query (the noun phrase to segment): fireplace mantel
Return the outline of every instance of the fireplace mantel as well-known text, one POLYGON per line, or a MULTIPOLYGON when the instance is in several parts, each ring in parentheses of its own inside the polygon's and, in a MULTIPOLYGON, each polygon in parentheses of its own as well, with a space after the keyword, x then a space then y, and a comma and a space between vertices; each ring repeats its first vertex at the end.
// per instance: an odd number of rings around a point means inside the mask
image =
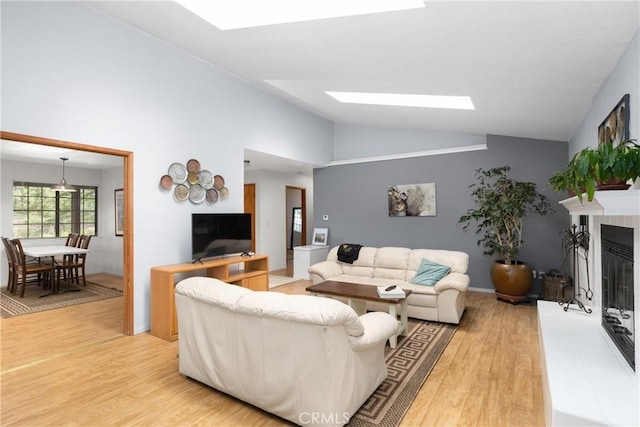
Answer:
POLYGON ((559 202, 572 214, 579 215, 592 215, 596 216, 600 215, 617 216, 636 216, 640 215, 640 190, 624 190, 596 191, 592 202, 587 201, 586 194, 584 194, 582 202, 576 196, 559 202))

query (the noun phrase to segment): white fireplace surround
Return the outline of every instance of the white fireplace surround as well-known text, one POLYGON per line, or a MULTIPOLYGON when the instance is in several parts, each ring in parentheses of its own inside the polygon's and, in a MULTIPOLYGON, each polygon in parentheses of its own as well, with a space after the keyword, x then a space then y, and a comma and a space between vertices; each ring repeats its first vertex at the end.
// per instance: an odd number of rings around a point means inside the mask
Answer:
POLYGON ((577 276, 581 282, 575 285, 585 287, 588 270, 590 285, 594 293, 592 301, 586 300, 585 293, 581 292, 580 301, 594 311, 589 316, 574 305, 566 313, 558 303, 542 302, 538 306, 540 344, 546 425, 640 425, 640 347, 637 343, 640 327, 640 317, 637 312, 640 305, 640 189, 597 191, 592 202, 574 197, 559 202, 570 211, 572 224, 579 224, 579 215, 589 216, 588 226, 591 236, 588 255, 588 269, 582 256, 577 276), (634 232, 634 259, 635 349, 636 371, 632 370, 601 326, 601 245, 600 226, 603 224, 632 228, 634 232))

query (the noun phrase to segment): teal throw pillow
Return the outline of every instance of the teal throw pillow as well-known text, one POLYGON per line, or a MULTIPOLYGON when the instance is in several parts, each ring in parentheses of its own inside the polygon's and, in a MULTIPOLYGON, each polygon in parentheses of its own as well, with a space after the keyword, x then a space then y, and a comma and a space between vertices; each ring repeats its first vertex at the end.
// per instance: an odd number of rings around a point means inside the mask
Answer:
POLYGON ((416 274, 411 281, 411 283, 422 285, 433 286, 441 279, 448 274, 451 270, 449 266, 439 264, 423 258, 416 274))

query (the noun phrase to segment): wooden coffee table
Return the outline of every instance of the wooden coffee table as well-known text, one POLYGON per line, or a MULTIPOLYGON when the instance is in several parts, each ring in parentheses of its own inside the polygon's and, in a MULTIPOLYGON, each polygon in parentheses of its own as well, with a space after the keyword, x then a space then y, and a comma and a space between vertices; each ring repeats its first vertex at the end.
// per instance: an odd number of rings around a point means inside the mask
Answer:
POLYGON ((384 303, 388 305, 388 311, 394 318, 398 319, 397 305, 400 305, 400 319, 398 323, 398 329, 395 335, 389 338, 389 343, 391 348, 396 348, 397 344, 397 337, 401 335, 406 335, 407 331, 408 314, 407 305, 407 297, 411 294, 412 290, 404 290, 406 296, 403 298, 382 298, 378 295, 376 286, 368 285, 363 285, 345 282, 333 281, 326 281, 321 283, 307 287, 306 290, 312 294, 342 297, 348 299, 348 303, 354 310, 359 315, 366 313, 366 302, 369 301, 384 303))

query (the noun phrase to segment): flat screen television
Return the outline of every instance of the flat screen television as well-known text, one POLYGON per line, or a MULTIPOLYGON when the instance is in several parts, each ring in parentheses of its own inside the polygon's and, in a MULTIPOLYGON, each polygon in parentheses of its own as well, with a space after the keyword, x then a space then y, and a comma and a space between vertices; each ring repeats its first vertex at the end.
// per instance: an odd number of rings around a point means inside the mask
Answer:
POLYGON ((251 235, 251 214, 241 213, 192 213, 192 225, 191 229, 192 247, 192 260, 200 260, 204 258, 222 256, 230 254, 239 254, 250 251, 252 246, 251 235))

